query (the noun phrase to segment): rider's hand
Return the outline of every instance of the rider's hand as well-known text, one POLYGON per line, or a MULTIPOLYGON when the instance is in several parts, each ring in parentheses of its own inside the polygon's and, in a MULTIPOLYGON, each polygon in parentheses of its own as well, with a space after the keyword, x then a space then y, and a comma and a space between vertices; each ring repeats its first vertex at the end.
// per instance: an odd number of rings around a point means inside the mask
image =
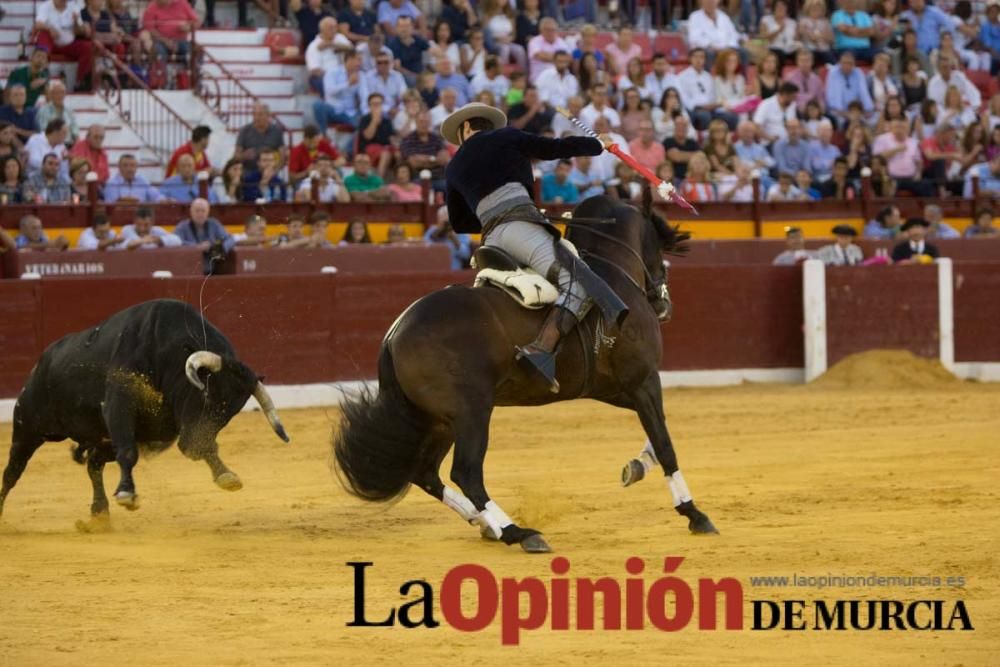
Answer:
POLYGON ((614 143, 613 139, 607 134, 600 134, 599 139, 604 147, 605 150, 609 150, 614 143))

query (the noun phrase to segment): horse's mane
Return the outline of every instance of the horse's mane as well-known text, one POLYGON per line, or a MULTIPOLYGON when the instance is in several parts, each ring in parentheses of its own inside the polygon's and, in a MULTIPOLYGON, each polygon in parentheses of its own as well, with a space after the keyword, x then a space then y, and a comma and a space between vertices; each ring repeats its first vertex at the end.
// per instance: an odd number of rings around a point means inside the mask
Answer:
POLYGON ((606 195, 597 195, 586 200, 577 206, 573 216, 595 218, 618 219, 622 211, 627 211, 632 214, 637 214, 644 219, 642 224, 651 224, 660 240, 662 251, 672 255, 682 255, 690 250, 687 242, 691 236, 690 232, 680 230, 679 225, 669 225, 666 220, 653 210, 651 205, 647 208, 644 203, 645 212, 634 205, 624 201, 612 198, 606 195))
POLYGON ((656 213, 651 211, 649 216, 648 216, 662 242, 662 247, 663 251, 669 254, 677 256, 686 254, 690 249, 687 243, 691 236, 690 232, 680 230, 680 225, 670 225, 660 216, 656 213))

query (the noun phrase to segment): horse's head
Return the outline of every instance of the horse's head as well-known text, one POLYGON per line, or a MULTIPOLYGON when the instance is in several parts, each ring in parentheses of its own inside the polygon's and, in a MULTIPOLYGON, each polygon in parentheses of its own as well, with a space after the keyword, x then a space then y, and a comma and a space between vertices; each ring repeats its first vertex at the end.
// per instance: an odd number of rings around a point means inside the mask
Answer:
POLYGON ((678 227, 668 225, 665 220, 650 209, 645 216, 647 222, 644 226, 643 230, 641 255, 652 284, 647 286, 646 296, 660 321, 669 321, 672 315, 672 304, 668 287, 667 262, 664 258, 664 254, 678 255, 687 251, 686 241, 691 235, 687 232, 681 232, 678 227))

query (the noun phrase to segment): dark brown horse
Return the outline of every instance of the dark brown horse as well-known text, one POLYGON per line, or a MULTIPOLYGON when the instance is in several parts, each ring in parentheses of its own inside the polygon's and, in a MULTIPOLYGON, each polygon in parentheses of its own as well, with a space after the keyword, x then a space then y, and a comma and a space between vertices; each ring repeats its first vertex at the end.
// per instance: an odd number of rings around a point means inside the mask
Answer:
POLYGON ((379 356, 379 394, 366 393, 345 402, 339 431, 334 436, 333 447, 339 476, 349 492, 368 501, 389 501, 400 498, 413 483, 449 506, 466 520, 479 525, 483 535, 536 553, 550 550, 538 531, 517 526, 486 493, 483 468, 493 406, 530 406, 587 397, 636 411, 673 493, 675 510, 689 519, 689 529, 695 533, 717 533, 710 519, 695 506, 681 474, 665 421, 658 370, 661 356, 660 322, 670 311, 663 252, 677 251, 687 237, 650 212, 647 199, 646 214, 623 202, 599 195, 583 202, 574 210, 574 219, 605 220, 606 224, 570 223, 567 234, 589 266, 609 284, 631 309, 611 346, 605 342, 596 358, 585 350, 603 339, 596 307, 580 325, 585 331, 565 337, 557 362, 560 391, 554 395, 538 373, 526 370, 515 361, 514 348, 534 339, 545 312, 525 310, 499 289, 452 287, 429 294, 411 305, 388 331, 379 356), (451 478, 461 493, 443 484, 438 469, 454 442, 455 449, 451 478))

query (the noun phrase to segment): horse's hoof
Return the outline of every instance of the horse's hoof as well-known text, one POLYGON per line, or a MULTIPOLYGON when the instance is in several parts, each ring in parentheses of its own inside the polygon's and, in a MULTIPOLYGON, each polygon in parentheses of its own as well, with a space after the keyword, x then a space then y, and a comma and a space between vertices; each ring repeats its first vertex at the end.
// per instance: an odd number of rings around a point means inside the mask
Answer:
POLYGON ((78 532, 88 534, 103 533, 107 533, 112 531, 109 513, 103 512, 92 516, 88 521, 77 520, 75 525, 78 532))
POLYGON ((640 481, 645 477, 645 469, 641 462, 637 459, 632 459, 622 468, 621 481, 623 487, 627 487, 640 481))
POLYGON ((520 542, 520 545, 523 550, 528 553, 550 553, 552 550, 541 534, 535 534, 526 538, 520 542))
POLYGON ((237 491, 243 488, 242 482, 236 473, 226 472, 217 477, 214 481, 221 489, 229 491, 237 491))
POLYGON ((692 534, 701 535, 714 534, 718 536, 719 532, 710 519, 705 514, 700 514, 700 516, 694 518, 689 521, 689 530, 692 534))
POLYGON ((123 491, 115 494, 115 499, 118 504, 129 511, 134 511, 139 509, 139 498, 137 494, 123 491))

